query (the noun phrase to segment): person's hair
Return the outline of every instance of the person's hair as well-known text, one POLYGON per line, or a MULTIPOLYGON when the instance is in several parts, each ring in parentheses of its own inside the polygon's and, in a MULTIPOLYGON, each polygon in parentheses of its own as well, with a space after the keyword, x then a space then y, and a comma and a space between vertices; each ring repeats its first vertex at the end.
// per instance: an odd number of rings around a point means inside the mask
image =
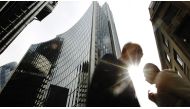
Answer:
POLYGON ((146 63, 143 69, 144 75, 147 81, 152 84, 153 82, 154 84, 154 80, 156 76, 160 71, 159 69, 155 64, 151 63, 147 63, 147 65, 146 63))
POLYGON ((136 62, 140 61, 140 60, 143 55, 143 51, 140 45, 136 43, 128 42, 130 43, 126 43, 123 48, 122 50, 121 57, 124 59, 131 59, 133 61, 138 61, 136 62))

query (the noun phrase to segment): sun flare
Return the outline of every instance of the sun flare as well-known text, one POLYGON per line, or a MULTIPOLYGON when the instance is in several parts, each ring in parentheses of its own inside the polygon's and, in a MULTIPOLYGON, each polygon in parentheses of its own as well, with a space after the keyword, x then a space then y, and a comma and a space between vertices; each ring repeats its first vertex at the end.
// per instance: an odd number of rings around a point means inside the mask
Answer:
POLYGON ((128 74, 129 72, 130 78, 131 78, 135 89, 136 95, 138 99, 141 106, 142 107, 156 107, 156 105, 148 99, 148 91, 149 89, 151 93, 152 92, 156 93, 157 89, 156 89, 155 85, 151 85, 145 81, 145 78, 143 72, 143 67, 142 65, 136 66, 138 65, 130 65, 128 69, 128 74))

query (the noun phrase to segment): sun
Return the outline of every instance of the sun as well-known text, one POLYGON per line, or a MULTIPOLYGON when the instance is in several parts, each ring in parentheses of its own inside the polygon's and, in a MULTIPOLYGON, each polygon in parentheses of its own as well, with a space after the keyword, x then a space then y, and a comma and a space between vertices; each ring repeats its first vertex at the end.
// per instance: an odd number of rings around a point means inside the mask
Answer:
POLYGON ((128 72, 133 83, 135 89, 136 95, 137 98, 142 108, 143 107, 158 107, 154 104, 156 103, 151 102, 148 98, 148 91, 149 89, 151 93, 152 92, 156 93, 157 89, 156 89, 155 85, 151 85, 145 81, 145 78, 143 72, 143 68, 142 64, 138 65, 130 65, 128 69, 128 72))

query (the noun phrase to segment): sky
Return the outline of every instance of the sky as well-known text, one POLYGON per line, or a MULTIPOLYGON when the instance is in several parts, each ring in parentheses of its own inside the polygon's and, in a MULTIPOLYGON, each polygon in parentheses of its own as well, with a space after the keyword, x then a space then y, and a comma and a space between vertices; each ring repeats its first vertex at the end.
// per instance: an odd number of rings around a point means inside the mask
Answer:
MULTIPOLYGON (((0 66, 13 61, 19 62, 27 51, 31 44, 35 44, 49 40, 50 40, 56 37, 56 35, 63 33, 70 29, 82 16, 86 11, 93 1, 88 0, 82 0, 80 1, 59 1, 58 4, 50 15, 49 15, 43 20, 41 22, 36 20, 32 21, 17 37, 11 44, 0 56, 0 66)), ((152 63, 156 64, 160 68, 161 68, 157 49, 155 40, 152 26, 148 9, 150 2, 149 0, 108 0, 106 1, 102 0, 97 2, 101 5, 106 2, 107 2, 112 12, 121 48, 122 48, 125 43, 129 42, 133 42, 138 43, 142 46, 143 52, 143 57, 141 61, 141 65, 144 65, 146 63, 152 63)))
MULTIPOLYGON (((80 1, 59 1, 58 4, 50 15, 47 16, 44 20, 40 21, 35 20, 28 25, 17 37, 11 44, 0 56, 0 66, 13 61, 19 62, 27 51, 31 44, 34 44, 50 40, 56 37, 56 35, 66 32, 69 29, 79 20, 88 8, 92 2, 88 0, 82 0, 80 1)), ((101 5, 106 2, 108 3, 113 15, 118 36, 121 48, 122 48, 124 44, 130 41, 133 42, 138 43, 142 46, 144 54, 143 58, 141 63, 144 64, 148 62, 155 63, 160 69, 160 63, 159 59, 153 31, 152 25, 149 19, 150 19, 148 8, 151 1, 139 0, 111 0, 103 1, 105 0, 100 0, 99 3, 101 5)))

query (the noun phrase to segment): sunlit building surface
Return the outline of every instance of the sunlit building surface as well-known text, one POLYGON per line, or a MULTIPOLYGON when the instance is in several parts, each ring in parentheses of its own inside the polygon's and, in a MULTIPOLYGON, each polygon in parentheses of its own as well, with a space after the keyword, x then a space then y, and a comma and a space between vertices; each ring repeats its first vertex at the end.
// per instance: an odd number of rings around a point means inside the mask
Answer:
POLYGON ((16 62, 12 62, 10 63, 9 63, 0 67, 0 93, 1 91, 12 75, 14 69, 15 71, 17 63, 16 62))
POLYGON ((107 3, 105 3, 101 8, 97 2, 93 2, 81 19, 70 29, 66 32, 57 36, 56 38, 50 41, 38 44, 32 45, 26 54, 21 61, 11 79, 6 86, 2 92, 0 96, 0 106, 86 106, 88 88, 91 82, 93 75, 94 70, 96 65, 102 56, 108 53, 113 53, 116 57, 120 57, 121 53, 120 47, 114 23, 113 19, 112 14, 107 3))
POLYGON ((153 1, 155 2, 151 2, 149 9, 150 15, 150 19, 152 23, 154 31, 160 59, 162 67, 162 69, 170 68, 175 70, 178 74, 184 78, 190 79, 190 2, 186 1, 163 1, 165 2, 159 1, 153 1))
POLYGON ((46 16, 50 14, 56 5, 58 3, 54 1, 1 1, 0 4, 0 43, 0 53, 2 53, 9 45, 30 22, 34 20, 39 20, 39 21, 43 20, 46 16))

